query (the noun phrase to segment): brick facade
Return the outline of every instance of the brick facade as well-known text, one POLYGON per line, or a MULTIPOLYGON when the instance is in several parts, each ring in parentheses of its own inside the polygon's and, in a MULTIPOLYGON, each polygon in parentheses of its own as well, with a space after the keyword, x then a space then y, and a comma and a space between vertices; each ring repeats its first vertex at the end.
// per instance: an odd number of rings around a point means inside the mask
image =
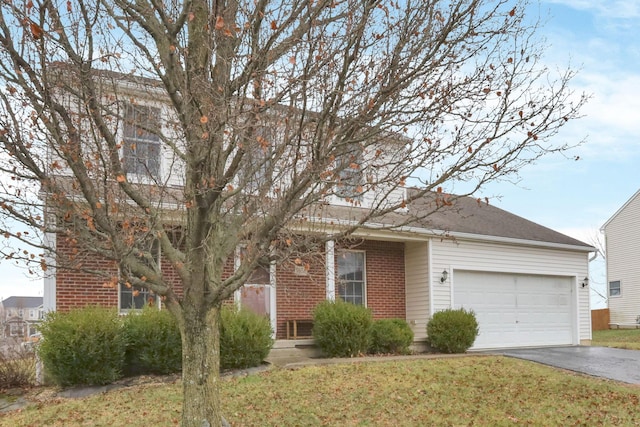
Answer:
MULTIPOLYGON (((374 318, 406 318, 404 254, 404 242, 365 241, 352 249, 366 252, 366 294, 367 306, 372 310, 374 318)), ((297 264, 289 261, 279 264, 276 269, 277 338, 281 339, 286 337, 286 321, 293 319, 311 319, 314 307, 326 298, 325 253, 317 253, 307 257, 297 264)), ((72 308, 88 305, 97 305, 118 307, 118 287, 107 287, 108 280, 77 269, 59 268, 56 273, 56 306, 58 311, 67 311, 72 308)), ((115 263, 78 249, 72 240, 59 236, 56 245, 61 257, 74 257, 75 267, 84 267, 103 271, 110 275, 117 276, 118 271, 115 263)), ((175 270, 166 262, 161 262, 164 276, 175 284, 178 294, 182 290, 175 270)), ((230 260, 225 269, 226 274, 232 274, 234 260, 230 260)), ((336 257, 342 250, 336 244, 336 257)))

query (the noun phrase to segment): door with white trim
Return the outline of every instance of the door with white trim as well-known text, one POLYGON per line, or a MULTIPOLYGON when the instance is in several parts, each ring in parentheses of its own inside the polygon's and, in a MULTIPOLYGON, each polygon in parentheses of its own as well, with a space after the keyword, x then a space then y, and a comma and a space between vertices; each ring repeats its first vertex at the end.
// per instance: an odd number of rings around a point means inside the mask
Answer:
POLYGON ((455 271, 453 287, 454 308, 463 307, 474 311, 479 324, 480 333, 473 348, 497 348, 550 345, 573 345, 573 331, 575 327, 573 312, 573 281, 570 277, 467 271, 455 271))

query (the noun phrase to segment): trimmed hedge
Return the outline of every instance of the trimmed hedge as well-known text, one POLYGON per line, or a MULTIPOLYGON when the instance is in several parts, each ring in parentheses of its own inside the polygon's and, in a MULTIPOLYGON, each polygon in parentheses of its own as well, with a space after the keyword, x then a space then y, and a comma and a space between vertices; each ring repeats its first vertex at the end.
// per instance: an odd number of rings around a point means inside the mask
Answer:
POLYGON ((371 339, 372 316, 370 310, 362 306, 338 300, 334 301, 323 301, 315 307, 313 314, 313 328, 312 332, 315 342, 327 357, 353 357, 366 353, 369 348, 371 339))
POLYGON ((463 353, 472 346, 479 332, 479 327, 474 312, 466 310, 462 309, 449 309, 435 313, 427 325, 427 342, 430 346, 443 353, 463 353))
POLYGON ((146 307, 140 312, 132 312, 124 318, 124 331, 126 335, 127 346, 125 356, 124 372, 126 376, 145 374, 167 374, 180 372, 182 365, 182 350, 181 335, 176 321, 173 315, 167 310, 161 310, 151 307, 146 307))
POLYGON ((87 308, 73 310, 67 313, 49 312, 39 328, 43 337, 37 349, 47 374, 59 386, 80 385, 102 385, 111 383, 121 377, 126 347, 126 338, 120 321, 115 310, 96 307, 85 307, 87 308))
POLYGON ((238 310, 236 306, 225 306, 221 309, 220 324, 220 369, 240 369, 250 367, 259 366, 269 353, 274 343, 270 321, 267 317, 259 315, 247 309, 242 308, 238 310))
POLYGON ((410 354, 410 346, 413 342, 414 334, 407 322, 402 319, 380 319, 373 323, 371 331, 371 345, 369 349, 371 353, 386 354, 410 354))

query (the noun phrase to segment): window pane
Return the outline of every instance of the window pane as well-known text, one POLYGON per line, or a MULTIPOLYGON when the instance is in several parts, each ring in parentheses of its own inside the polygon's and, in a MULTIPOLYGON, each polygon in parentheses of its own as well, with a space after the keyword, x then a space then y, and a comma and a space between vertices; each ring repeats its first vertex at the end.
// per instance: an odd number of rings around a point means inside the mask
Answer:
POLYGON ((142 288, 134 287, 128 288, 125 284, 121 284, 120 301, 120 310, 142 309, 146 305, 154 305, 156 301, 155 295, 148 290, 142 288))
POLYGON ((609 282, 609 295, 612 296, 617 296, 621 295, 621 282, 619 281, 613 281, 609 282))
POLYGON ((362 252, 341 252, 338 257, 338 275, 337 292, 339 297, 344 301, 360 305, 364 304, 365 285, 364 276, 364 266, 365 254, 362 252))
POLYGON ((338 177, 337 188, 334 190, 339 197, 351 199, 359 199, 362 195, 363 173, 363 156, 362 147, 354 143, 338 160, 338 177))
POLYGON ((156 132, 160 127, 160 110, 152 107, 127 105, 125 111, 123 135, 125 140, 123 150, 124 164, 125 172, 140 175, 149 175, 157 178, 159 176, 160 162, 160 138, 156 132))

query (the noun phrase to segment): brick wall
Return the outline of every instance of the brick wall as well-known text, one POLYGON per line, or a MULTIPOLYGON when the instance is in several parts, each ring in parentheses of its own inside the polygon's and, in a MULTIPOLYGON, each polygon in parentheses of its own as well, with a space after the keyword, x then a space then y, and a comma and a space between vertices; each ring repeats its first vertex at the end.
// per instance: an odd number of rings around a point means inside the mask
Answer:
POLYGON ((387 318, 406 318, 404 254, 404 243, 393 242, 367 241, 356 249, 366 250, 366 274, 367 306, 372 310, 374 319, 387 318))
POLYGON ((118 289, 104 285, 110 281, 107 277, 103 277, 83 271, 82 268, 103 271, 107 274, 117 278, 118 271, 117 266, 114 262, 85 251, 75 243, 73 239, 58 235, 57 242, 58 259, 57 263, 60 267, 56 271, 56 310, 61 311, 68 311, 73 308, 82 307, 88 305, 98 305, 110 307, 116 307, 118 303, 118 289))
MULTIPOLYGON (((362 250, 366 252, 366 281, 367 305, 372 311, 375 319, 386 318, 406 318, 404 256, 404 243, 373 241, 366 241, 361 244, 350 247, 355 250, 362 250)), ((276 275, 277 321, 277 339, 286 338, 286 319, 311 319, 313 309, 317 304, 326 299, 326 287, 324 253, 301 261, 309 264, 309 270, 307 275, 301 276, 295 274, 295 266, 292 262, 278 265, 276 275)), ((336 246, 336 254, 341 249, 336 246)))
MULTIPOLYGON (((372 310, 374 318, 405 318, 405 303, 404 244, 395 242, 366 241, 352 248, 366 251, 366 278, 367 306, 372 310)), ((311 319, 313 308, 326 298, 325 261, 325 253, 318 253, 301 260, 302 265, 289 261, 279 264, 276 269, 277 338, 284 338, 286 334, 285 320, 290 319, 311 319), (300 275, 300 266, 307 266, 304 275, 300 275)), ((58 268, 57 273, 56 287, 57 309, 66 312, 71 308, 97 304, 116 307, 118 303, 118 288, 104 286, 108 279, 77 270, 58 268)), ((59 236, 57 243, 61 257, 74 256, 77 267, 84 267, 102 270, 117 277, 117 266, 112 262, 93 254, 83 252, 70 240, 59 236)), ((177 274, 167 261, 163 261, 162 267, 165 278, 175 284, 178 294, 182 291, 177 274)), ((231 274, 233 270, 233 259, 225 267, 226 274, 231 274)), ((341 249, 336 246, 336 253, 341 249)))

